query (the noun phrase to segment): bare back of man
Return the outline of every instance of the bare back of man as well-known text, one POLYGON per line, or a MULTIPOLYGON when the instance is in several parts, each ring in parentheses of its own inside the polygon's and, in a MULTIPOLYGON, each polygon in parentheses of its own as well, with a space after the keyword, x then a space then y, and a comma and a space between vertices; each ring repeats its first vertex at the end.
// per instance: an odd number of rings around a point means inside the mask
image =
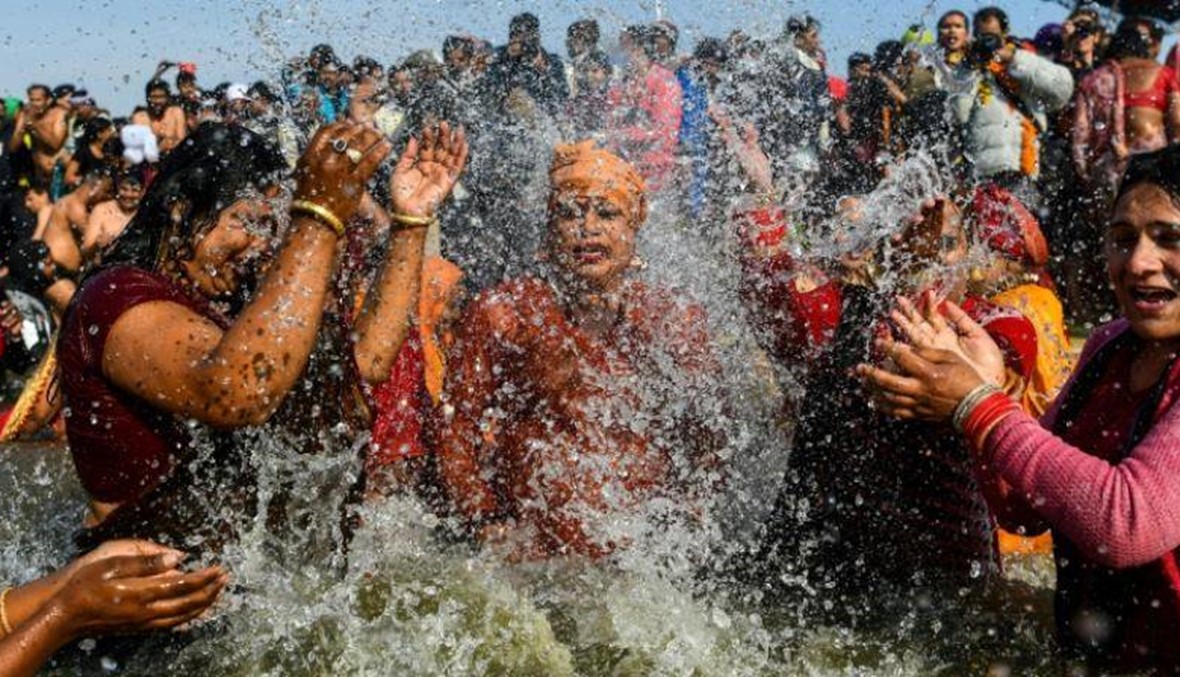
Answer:
POLYGON ((96 255, 112 241, 121 234, 135 213, 134 209, 128 212, 122 209, 117 200, 113 199, 97 204, 91 212, 82 232, 81 245, 81 256, 88 261, 92 260, 96 255))
POLYGON ((64 109, 54 106, 35 119, 30 119, 26 128, 32 142, 32 155, 35 174, 40 181, 47 182, 52 178, 55 166, 59 159, 68 134, 67 114, 64 109))
POLYGON ((83 258, 80 243, 86 228, 92 210, 96 204, 107 199, 110 191, 110 177, 91 175, 74 191, 57 201, 53 206, 41 238, 49 248, 54 261, 60 268, 75 273, 81 268, 83 258))

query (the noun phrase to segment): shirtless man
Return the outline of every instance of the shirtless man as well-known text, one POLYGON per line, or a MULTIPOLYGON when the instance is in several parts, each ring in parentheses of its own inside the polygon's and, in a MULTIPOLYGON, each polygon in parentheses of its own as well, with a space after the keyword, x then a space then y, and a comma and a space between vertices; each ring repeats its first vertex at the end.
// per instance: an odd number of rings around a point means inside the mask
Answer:
POLYGON ((24 199, 24 206, 28 211, 36 216, 36 226, 31 239, 42 239, 52 211, 53 203, 45 186, 35 185, 27 189, 24 199))
POLYGON ((95 206, 88 219, 82 233, 81 252, 84 259, 89 262, 94 260, 105 247, 119 235, 134 216, 137 210, 144 191, 142 181, 134 174, 126 173, 120 175, 116 182, 116 194, 114 199, 105 201, 95 206))
MULTIPOLYGON (((80 270, 83 260, 79 242, 95 205, 110 198, 112 180, 108 173, 94 172, 86 176, 80 186, 72 192, 54 203, 49 219, 41 238, 49 248, 56 268, 69 275, 76 275, 80 270)), ((55 298, 47 299, 57 313, 63 312, 72 293, 62 294, 55 298)))
POLYGON ((146 85, 147 110, 134 113, 132 123, 150 127, 157 138, 160 151, 165 155, 178 145, 187 135, 186 117, 182 109, 173 104, 169 85, 164 80, 154 79, 146 85))
POLYGON ((26 134, 30 138, 35 180, 46 185, 50 183, 57 161, 68 136, 67 111, 61 107, 54 105, 51 91, 46 85, 34 84, 27 89, 28 102, 17 115, 15 122, 15 129, 8 143, 8 152, 17 154, 24 145, 26 134))

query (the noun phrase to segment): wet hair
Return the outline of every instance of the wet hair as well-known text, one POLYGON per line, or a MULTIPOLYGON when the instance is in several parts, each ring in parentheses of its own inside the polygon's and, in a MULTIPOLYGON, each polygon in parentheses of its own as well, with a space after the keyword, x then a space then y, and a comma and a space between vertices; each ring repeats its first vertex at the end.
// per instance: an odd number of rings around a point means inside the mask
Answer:
POLYGON ((1120 24, 1118 29, 1112 37, 1105 54, 1108 59, 1131 58, 1150 58, 1151 43, 1149 38, 1140 31, 1137 24, 1125 22, 1120 24))
POLYGON ((879 71, 885 71, 893 69, 902 62, 905 52, 905 46, 900 41, 892 40, 887 40, 878 44, 875 50, 873 58, 873 69, 879 71))
POLYGON ((1155 185, 1168 193, 1174 203, 1180 206, 1180 146, 1171 145, 1157 151, 1132 156, 1116 196, 1115 204, 1136 187, 1145 184, 1155 185))
POLYGON ((263 81, 257 81, 249 87, 247 92, 248 96, 253 99, 263 99, 269 102, 276 102, 278 99, 268 84, 263 81))
POLYGON ((80 141, 83 144, 89 144, 96 140, 102 132, 113 127, 112 121, 108 118, 104 116, 99 116, 86 121, 82 125, 82 131, 80 141))
POLYGON ((473 41, 470 37, 458 35, 449 35, 444 40, 442 50, 444 56, 458 51, 470 54, 474 54, 474 46, 473 41))
POLYGON ((848 57, 848 68, 850 72, 857 67, 863 65, 871 65, 873 62, 873 58, 868 54, 861 52, 855 52, 848 57))
POLYGON ((52 92, 48 85, 37 83, 35 83, 28 86, 25 93, 31 96, 34 91, 42 91, 47 98, 52 97, 52 92))
POLYGON ((171 96, 171 89, 167 82, 160 78, 156 78, 149 81, 145 86, 145 98, 150 96, 153 91, 162 90, 166 95, 171 96))
POLYGON ((597 45, 600 39, 600 29, 597 21, 592 19, 582 19, 574 22, 570 24, 567 30, 567 37, 572 38, 579 38, 591 45, 597 45))
POLYGON ((528 38, 532 40, 539 40, 540 34, 540 23, 538 18, 534 14, 525 12, 517 15, 510 20, 509 33, 510 38, 528 38))
POLYGON ((1120 32, 1125 28, 1136 30, 1143 28, 1147 29, 1151 42, 1155 43, 1159 43, 1163 40, 1164 34, 1164 30, 1158 23, 1147 17, 1141 16, 1130 16, 1122 20, 1119 24, 1116 32, 1120 32))
POLYGON ((814 29, 818 30, 821 27, 820 22, 810 15, 804 14, 790 17, 787 22, 786 27, 787 35, 795 36, 807 33, 814 29))
POLYGON ((197 81, 197 77, 195 73, 184 71, 180 71, 176 76, 175 81, 178 88, 184 84, 195 84, 197 81))
POLYGON ((336 61, 337 58, 333 49, 330 45, 322 43, 311 48, 308 61, 316 62, 319 66, 324 62, 336 61))
POLYGON ((699 40, 694 50, 693 54, 694 58, 700 61, 715 61, 721 64, 725 64, 728 60, 728 50, 725 44, 721 39, 709 37, 706 37, 699 40))
POLYGON ((62 84, 52 89, 52 96, 54 99, 58 99, 71 96, 73 94, 78 90, 74 84, 62 84))
POLYGON ((143 187, 144 183, 143 178, 139 172, 128 170, 124 170, 117 173, 115 177, 115 186, 120 187, 126 184, 134 184, 143 187))
POLYGON ((250 187, 262 188, 275 182, 287 166, 279 150, 264 138, 240 126, 209 122, 201 125, 169 154, 161 164, 159 172, 141 202, 139 210, 121 235, 104 250, 102 267, 128 265, 148 270, 158 270, 171 253, 187 246, 199 227, 204 227, 250 187))
POLYGON ((606 71, 609 73, 611 68, 610 57, 604 52, 597 50, 595 50, 588 55, 586 61, 589 65, 606 71))
POLYGON ((376 75, 379 71, 383 70, 380 64, 373 58, 361 55, 354 58, 352 69, 360 75, 367 75, 371 76, 376 75))
POLYGON ((998 22, 1002 31, 1006 36, 1009 32, 1010 28, 1009 16, 1001 9, 994 6, 989 6, 981 9, 976 12, 972 22, 977 30, 981 24, 993 20, 998 22))

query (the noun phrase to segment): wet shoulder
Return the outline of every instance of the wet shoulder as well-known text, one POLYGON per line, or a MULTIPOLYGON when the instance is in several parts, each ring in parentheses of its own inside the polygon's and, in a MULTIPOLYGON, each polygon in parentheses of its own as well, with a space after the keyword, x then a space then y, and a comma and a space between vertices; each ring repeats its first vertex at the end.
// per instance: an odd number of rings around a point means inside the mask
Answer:
POLYGON ((473 299, 466 313, 468 320, 493 332, 498 336, 507 338, 514 337, 529 326, 544 326, 557 307, 556 298, 552 289, 547 283, 533 277, 526 277, 506 281, 483 291, 473 299))

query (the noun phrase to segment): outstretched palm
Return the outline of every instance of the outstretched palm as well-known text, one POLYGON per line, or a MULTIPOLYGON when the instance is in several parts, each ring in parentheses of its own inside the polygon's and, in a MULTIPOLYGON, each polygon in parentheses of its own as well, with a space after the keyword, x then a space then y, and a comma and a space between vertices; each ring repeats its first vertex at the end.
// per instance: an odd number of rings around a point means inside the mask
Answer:
POLYGON ((917 348, 930 348, 948 351, 955 354, 970 365, 983 378, 997 385, 1004 383, 1005 367, 1003 355, 999 347, 987 332, 958 306, 948 300, 941 308, 933 294, 927 293, 923 301, 923 311, 904 298, 899 300, 898 309, 891 313, 891 317, 905 336, 906 342, 917 348))
POLYGON ((436 128, 428 128, 422 132, 421 140, 414 138, 410 140, 395 169, 391 181, 391 191, 394 212, 417 217, 428 217, 434 215, 438 207, 454 187, 466 163, 468 152, 467 140, 462 128, 452 130, 447 122, 443 122, 436 128))

